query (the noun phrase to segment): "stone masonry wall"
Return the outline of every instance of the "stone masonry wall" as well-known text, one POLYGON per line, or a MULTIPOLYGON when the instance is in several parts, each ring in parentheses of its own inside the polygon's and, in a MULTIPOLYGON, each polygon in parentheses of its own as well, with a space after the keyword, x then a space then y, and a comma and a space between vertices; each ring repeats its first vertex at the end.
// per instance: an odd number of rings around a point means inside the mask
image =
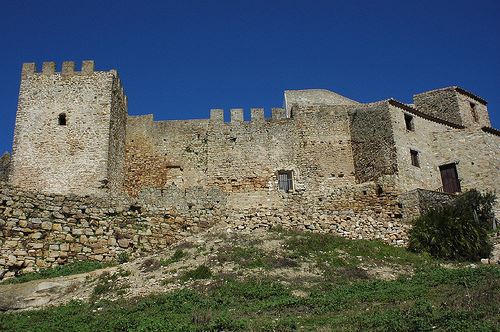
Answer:
MULTIPOLYGON (((457 129, 435 122, 431 121, 410 113, 406 113, 403 109, 390 105, 390 112, 396 151, 398 186, 402 192, 413 190, 418 188, 432 190, 436 190, 442 186, 439 168, 442 160, 436 160, 435 147, 434 148, 435 139, 434 135, 440 133, 448 131, 457 131, 462 132, 463 130, 457 129), (412 165, 410 150, 418 151, 419 167, 412 165), (405 122, 405 114, 413 117, 413 130, 407 130, 405 122)), ((454 159, 446 161, 453 163, 454 159)))
POLYGON ((436 134, 433 141, 435 154, 434 157, 437 164, 441 163, 443 164, 452 160, 456 162, 457 171, 459 176, 462 191, 473 189, 477 189, 484 192, 491 192, 496 193, 497 199, 495 207, 495 214, 498 218, 500 214, 500 136, 485 132, 479 129, 470 128, 460 132, 456 131, 447 131, 442 133, 436 134))
POLYGON ((107 180, 108 181, 107 186, 111 192, 117 192, 121 193, 123 189, 124 176, 125 172, 125 139, 126 135, 127 109, 127 100, 118 75, 113 78, 112 91, 112 97, 110 113, 109 138, 108 157, 107 180))
POLYGON ((137 196, 142 189, 151 188, 165 188, 172 184, 176 185, 181 188, 203 185, 206 177, 204 172, 207 170, 208 120, 174 121, 168 121, 154 122, 152 116, 141 116, 139 117, 128 117, 127 124, 126 152, 125 161, 126 168, 125 177, 125 191, 133 196, 137 196))
POLYGON ((410 114, 413 118, 413 124, 414 130, 406 130, 404 116, 405 112, 401 108, 390 106, 391 118, 397 153, 397 163, 398 167, 397 180, 399 192, 404 192, 419 189, 436 190, 443 186, 441 178, 439 166, 452 163, 456 164, 458 174, 461 185, 462 191, 476 189, 486 192, 500 193, 500 188, 498 179, 500 175, 500 137, 484 131, 477 127, 471 127, 463 129, 458 129, 410 114), (413 166, 411 162, 410 149, 418 151, 420 167, 413 166))
POLYGON ((11 160, 10 154, 6 152, 7 153, 4 153, 0 159, 0 181, 7 181, 10 170, 10 166, 11 160))
POLYGON ((352 118, 351 131, 356 178, 359 182, 374 181, 386 175, 391 175, 395 174, 397 170, 396 151, 393 130, 390 119, 389 106, 387 102, 379 102, 360 108, 353 110, 351 117, 352 118))
POLYGON ((464 124, 459 110, 458 95, 456 91, 452 88, 445 89, 442 89, 430 91, 418 94, 413 96, 415 107, 424 113, 439 119, 451 122, 458 125, 462 125, 464 124))
MULTIPOLYGON (((76 193, 81 195, 104 193, 109 181, 108 166, 110 155, 110 143, 110 128, 112 111, 115 107, 112 95, 114 83, 116 79, 116 71, 102 72, 93 72, 93 62, 84 62, 80 72, 74 71, 74 62, 63 62, 62 72, 55 72, 55 63, 45 62, 41 73, 36 71, 35 64, 24 64, 21 82, 13 148, 13 165, 10 181, 14 185, 41 192, 48 191, 61 194, 76 193), (60 126, 58 117, 64 113, 67 123, 60 126)), ((123 141, 123 137, 115 130, 116 139, 123 141)))
MULTIPOLYGON (((410 224, 403 220, 403 213, 397 195, 389 191, 380 194, 374 182, 332 189, 327 193, 317 194, 300 191, 274 194, 275 206, 228 204, 231 194, 218 189, 193 188, 186 190, 173 185, 165 189, 142 191, 137 200, 110 198, 45 195, 26 192, 0 183, 0 274, 5 273, 7 277, 19 272, 26 272, 65 263, 74 260, 89 259, 103 261, 113 260, 121 251, 136 254, 160 251, 175 242, 180 241, 189 233, 205 229, 218 222, 227 222, 229 228, 235 231, 246 228, 268 228, 276 226, 334 234, 350 238, 378 239, 397 245, 405 245, 410 224)), ((238 193, 242 199, 253 193, 238 193)))
POLYGON ((486 127, 490 127, 491 125, 488 112, 486 105, 468 96, 459 93, 457 97, 458 101, 458 105, 464 125, 467 127, 474 127, 478 128, 486 126, 486 127), (474 106, 475 112, 477 116, 477 122, 475 121, 473 113, 471 109, 471 102, 474 106))
MULTIPOLYGON (((355 183, 352 151, 350 137, 348 108, 343 106, 331 107, 296 108, 294 118, 275 117, 271 119, 264 119, 262 109, 252 109, 253 121, 243 121, 243 110, 232 110, 232 121, 224 123, 222 117, 215 117, 216 113, 222 114, 222 110, 215 110, 212 120, 168 121, 154 122, 152 116, 129 117, 127 124, 126 155, 126 191, 136 197, 142 189, 153 188, 161 189, 173 184, 183 188, 198 186, 219 188, 227 192, 246 192, 264 190, 276 190, 277 174, 278 170, 291 170, 294 174, 294 187, 321 192, 326 188, 355 183)), ((282 111, 276 108, 275 113, 282 111)))
POLYGON ((460 88, 450 87, 451 88, 440 89, 422 93, 414 96, 414 103, 416 108, 422 112, 442 120, 448 121, 458 125, 462 125, 466 127, 481 127, 485 126, 489 127, 491 125, 486 104, 481 98, 474 97, 469 93, 460 88), (474 118, 473 112, 470 104, 474 105, 474 110, 477 117, 477 122, 474 118))
POLYGON ((401 204, 403 212, 403 218, 408 221, 413 220, 424 213, 428 212, 430 210, 443 205, 452 201, 455 196, 451 194, 420 189, 416 189, 403 194, 399 197, 399 201, 401 204))
POLYGON ((135 202, 124 200, 70 196, 46 195, 25 192, 0 183, 0 276, 7 272, 7 277, 19 271, 26 272, 57 265, 76 260, 89 260, 107 261, 114 260, 119 253, 124 252, 134 253, 158 251, 172 243, 179 241, 190 232, 209 227, 210 223, 219 219, 217 206, 196 203, 198 208, 185 211, 177 211, 175 207, 158 210, 146 210, 135 202))

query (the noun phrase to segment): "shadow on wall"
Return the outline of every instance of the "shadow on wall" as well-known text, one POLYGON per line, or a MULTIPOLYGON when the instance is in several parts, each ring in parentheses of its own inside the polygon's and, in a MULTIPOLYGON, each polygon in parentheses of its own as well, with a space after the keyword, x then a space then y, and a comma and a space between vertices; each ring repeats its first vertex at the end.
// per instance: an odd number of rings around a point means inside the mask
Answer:
POLYGON ((8 175, 10 167, 11 160, 11 156, 10 153, 6 152, 5 152, 0 159, 0 181, 7 181, 8 179, 8 175))

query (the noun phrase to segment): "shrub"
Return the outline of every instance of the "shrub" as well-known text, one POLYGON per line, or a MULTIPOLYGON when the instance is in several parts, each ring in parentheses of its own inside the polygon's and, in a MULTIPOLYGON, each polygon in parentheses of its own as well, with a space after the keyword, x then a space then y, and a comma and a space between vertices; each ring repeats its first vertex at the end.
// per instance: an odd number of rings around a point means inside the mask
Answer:
POLYGON ((204 279, 208 279, 212 277, 212 273, 210 269, 206 266, 204 265, 200 265, 200 266, 193 270, 187 271, 181 278, 181 280, 186 281, 191 279, 193 280, 204 279))
POLYGON ((163 266, 167 266, 171 264, 179 261, 183 258, 187 256, 187 253, 180 249, 177 249, 174 253, 170 258, 165 260, 165 259, 160 260, 160 265, 163 266))
POLYGON ((460 260, 476 260, 490 255, 492 246, 488 238, 487 229, 491 228, 492 206, 496 196, 492 194, 482 194, 475 190, 472 190, 463 194, 448 204, 430 211, 416 219, 409 235, 409 249, 418 252, 427 252, 437 258, 460 260))
POLYGON ((129 262, 129 254, 126 252, 122 252, 117 255, 117 260, 118 264, 123 264, 129 262))

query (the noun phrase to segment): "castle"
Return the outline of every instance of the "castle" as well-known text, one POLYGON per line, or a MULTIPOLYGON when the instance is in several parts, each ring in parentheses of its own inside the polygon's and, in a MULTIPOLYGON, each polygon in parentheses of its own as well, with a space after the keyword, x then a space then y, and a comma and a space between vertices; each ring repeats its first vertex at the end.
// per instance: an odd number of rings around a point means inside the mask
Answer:
POLYGON ((371 181, 379 182, 382 187, 388 182, 401 193, 418 188, 454 193, 472 188, 500 192, 498 131, 491 128, 485 100, 458 87, 453 87, 425 92, 414 96, 414 104, 408 105, 392 99, 367 104, 363 104, 326 90, 285 91, 285 107, 272 109, 272 119, 265 119, 263 109, 251 109, 251 121, 243 121, 243 109, 230 109, 230 122, 224 122, 224 110, 212 109, 208 120, 168 121, 155 122, 152 115, 127 116, 127 101, 117 71, 94 71, 93 61, 83 61, 81 72, 75 72, 73 62, 64 62, 61 73, 56 73, 54 62, 45 62, 41 73, 36 72, 34 63, 24 64, 23 68, 14 140, 11 183, 29 190, 62 194, 104 194, 108 192, 123 192, 134 196, 148 188, 164 188, 172 184, 182 188, 197 186, 219 188, 230 193, 259 193, 301 191, 321 192, 371 181))
POLYGON ((244 109, 230 109, 230 121, 225 121, 223 109, 211 109, 209 119, 195 120, 154 121, 153 115, 131 116, 127 115, 127 102, 122 83, 116 71, 95 71, 93 61, 84 61, 79 72, 73 62, 63 62, 61 72, 56 72, 54 62, 45 62, 40 73, 34 63, 23 64, 12 157, 9 169, 9 186, 29 192, 63 196, 70 195, 126 199, 150 211, 173 210, 183 220, 200 221, 199 211, 208 208, 226 221, 233 217, 244 224, 248 222, 301 224, 310 229, 320 229, 351 237, 379 238, 399 244, 403 243, 409 220, 420 212, 427 201, 473 188, 500 193, 500 132, 491 126, 485 100, 459 87, 450 87, 416 94, 412 105, 392 99, 369 103, 361 103, 327 90, 284 91, 284 108, 274 108, 270 119, 265 118, 263 108, 251 109, 251 121, 244 121, 244 109))

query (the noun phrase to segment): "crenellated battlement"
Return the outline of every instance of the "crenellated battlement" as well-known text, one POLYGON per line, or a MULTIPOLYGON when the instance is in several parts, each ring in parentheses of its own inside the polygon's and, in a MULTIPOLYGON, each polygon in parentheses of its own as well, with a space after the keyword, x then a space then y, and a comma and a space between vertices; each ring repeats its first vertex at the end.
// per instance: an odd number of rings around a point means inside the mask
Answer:
MULTIPOLYGON (((271 118, 266 118, 264 108, 250 108, 250 121, 245 121, 244 118, 245 110, 242 108, 233 108, 229 110, 229 123, 235 124, 245 122, 254 122, 271 121, 278 120, 289 119, 286 115, 286 110, 283 108, 271 108, 271 118)), ((225 112, 224 109, 210 109, 210 121, 217 123, 224 123, 224 116, 225 112)))
POLYGON ((36 63, 24 63, 22 66, 22 79, 26 79, 31 76, 36 75, 49 75, 60 74, 64 77, 68 77, 78 75, 92 75, 94 72, 94 60, 84 60, 81 64, 81 70, 77 71, 75 68, 75 61, 64 61, 61 65, 61 69, 59 73, 56 68, 56 63, 52 61, 47 61, 42 63, 42 68, 41 72, 37 70, 37 66, 36 63))

